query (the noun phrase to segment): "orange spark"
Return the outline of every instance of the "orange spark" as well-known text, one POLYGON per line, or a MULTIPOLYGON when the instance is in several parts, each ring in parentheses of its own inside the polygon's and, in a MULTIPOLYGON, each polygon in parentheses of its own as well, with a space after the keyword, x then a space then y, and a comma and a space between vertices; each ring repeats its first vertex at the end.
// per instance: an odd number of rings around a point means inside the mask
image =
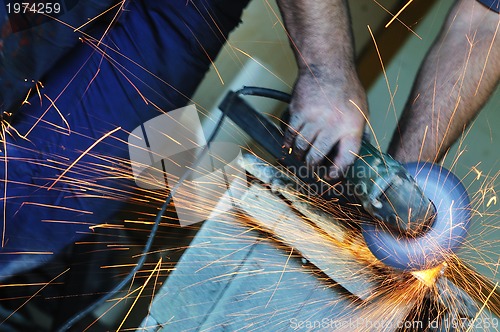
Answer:
POLYGON ((282 280, 284 274, 288 265, 290 259, 293 253, 293 247, 290 251, 290 253, 288 256, 282 271, 278 280, 276 286, 273 291, 270 297, 265 306, 266 309, 274 296, 282 280))
POLYGON ((434 285, 436 280, 442 275, 443 271, 447 266, 447 265, 448 264, 444 263, 442 264, 437 266, 433 268, 421 271, 415 271, 410 273, 427 286, 430 287, 434 285))
POLYGON ((67 207, 53 205, 47 204, 38 203, 34 202, 23 202, 22 205, 31 205, 49 208, 61 209, 64 210, 76 212, 87 214, 92 214, 92 212, 88 211, 75 209, 67 207))
MULTIPOLYGON (((40 103, 40 107, 42 104, 42 100, 41 91, 40 91, 38 83, 40 83, 38 82, 34 84, 36 85, 35 86, 37 93, 39 97, 40 103)), ((40 85, 43 89, 43 85, 41 84, 40 85)))
POLYGON ((32 89, 31 87, 28 91, 28 92, 25 98, 22 103, 22 105, 26 104, 31 105, 28 100, 32 89))
POLYGON ((66 125, 68 130, 68 134, 67 135, 71 134, 71 129, 69 124, 63 115, 58 108, 53 100, 46 94, 43 95, 51 102, 51 104, 60 116, 62 120, 66 125))
POLYGON ((209 60, 215 71, 222 85, 224 85, 224 82, 222 77, 218 69, 213 60, 210 56, 209 54, 203 46, 203 45, 196 36, 195 34, 188 25, 189 24, 185 24, 186 28, 190 31, 192 35, 195 39, 209 60))
POLYGON ((374 44, 377 53, 381 66, 390 98, 390 107, 391 105, 396 118, 397 118, 396 109, 394 102, 394 96, 391 90, 388 77, 387 74, 377 43, 373 33, 369 25, 367 27, 374 44))
POLYGON ((107 133, 97 140, 78 157, 75 161, 71 163, 67 169, 61 173, 57 179, 49 186, 47 190, 51 190, 56 183, 75 165, 89 152, 98 144, 106 138, 121 129, 121 127, 118 127, 113 130, 107 133))
POLYGON ((81 32, 81 29, 85 26, 89 24, 100 17, 104 15, 115 8, 116 7, 122 5, 122 3, 121 2, 114 5, 108 9, 104 11, 98 15, 88 20, 87 22, 76 28, 74 28, 74 32, 81 32))
POLYGON ((0 252, 0 255, 22 255, 26 254, 31 255, 53 255, 53 252, 45 252, 27 251, 21 251, 17 252, 0 252))
POLYGON ((142 293, 149 281, 156 271, 160 267, 162 262, 162 258, 160 258, 154 269, 152 271, 144 283, 140 288, 139 294, 135 297, 134 302, 133 302, 125 316, 117 329, 117 331, 119 331, 128 317, 135 306, 142 293))
POLYGON ((488 61, 492 48, 497 36, 500 24, 500 20, 499 20, 496 27, 490 46, 488 50, 486 58, 480 77, 479 81, 477 85, 476 90, 474 95, 477 95, 484 73, 486 69, 486 64, 487 66, 488 61))
POLYGON ((120 2, 120 7, 115 14, 109 25, 107 27, 98 43, 98 45, 100 44, 108 32, 111 27, 117 19, 120 12, 123 11, 124 3, 125 5, 125 0, 124 0, 120 2))
POLYGON ((397 19, 400 14, 409 6, 409 4, 413 2, 413 0, 409 0, 392 18, 385 26, 386 29, 393 21, 397 19))
POLYGON ((69 268, 68 268, 52 279, 47 283, 45 283, 43 287, 42 287, 31 296, 22 304, 5 318, 0 324, 1 325, 4 323, 18 311, 23 307, 30 301, 35 297, 45 288, 55 280, 64 274, 68 271, 69 271, 69 268))
POLYGON ((291 86, 285 81, 277 75, 270 69, 268 68, 262 63, 258 61, 248 53, 234 46, 231 47, 254 61, 258 64, 269 73, 284 84, 288 87, 291 88, 291 86))
POLYGON ((109 312, 116 306, 124 300, 126 299, 136 292, 142 289, 141 288, 140 286, 125 296, 121 298, 109 308, 105 311, 91 323, 83 330, 83 332, 88 331, 88 329, 101 319, 101 318, 109 312))
MULTIPOLYGON (((396 20, 399 22, 406 28, 411 32, 418 38, 421 40, 422 40, 422 37, 421 37, 412 29, 397 17, 396 16, 396 20)), ((393 16, 391 12, 376 0, 372 0, 387 13, 393 16)))
POLYGON ((482 175, 482 171, 478 170, 475 165, 474 167, 473 165, 472 170, 473 171, 477 174, 476 180, 479 180, 482 175))
POLYGON ((471 322, 468 329, 467 328, 467 332, 471 331, 472 328, 476 326, 475 322, 483 311, 486 306, 488 303, 492 295, 495 294, 495 291, 498 286, 498 282, 497 281, 494 287, 487 297, 483 302, 483 304, 480 309, 477 313, 473 320, 471 322))

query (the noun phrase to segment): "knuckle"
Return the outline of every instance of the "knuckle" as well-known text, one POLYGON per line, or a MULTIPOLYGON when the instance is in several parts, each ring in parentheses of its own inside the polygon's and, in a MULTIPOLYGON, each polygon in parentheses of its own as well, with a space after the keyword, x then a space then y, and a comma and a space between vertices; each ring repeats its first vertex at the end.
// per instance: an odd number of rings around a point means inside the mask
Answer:
POLYGON ((306 149, 309 144, 306 140, 301 137, 297 139, 296 140, 295 145, 296 149, 300 150, 302 151, 306 149))
POLYGON ((307 163, 311 165, 315 165, 320 163, 319 162, 323 159, 324 155, 320 152, 315 149, 311 149, 308 154, 306 160, 307 163))

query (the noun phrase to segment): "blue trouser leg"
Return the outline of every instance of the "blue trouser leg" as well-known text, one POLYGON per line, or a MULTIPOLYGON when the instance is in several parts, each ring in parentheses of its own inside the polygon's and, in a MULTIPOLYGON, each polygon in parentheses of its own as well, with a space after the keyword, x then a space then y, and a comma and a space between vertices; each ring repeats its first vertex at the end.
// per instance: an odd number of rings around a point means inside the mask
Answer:
MULTIPOLYGON (((241 11, 248 1, 202 1, 171 0, 167 1, 131 1, 102 42, 88 41, 77 45, 44 76, 41 100, 36 93, 21 107, 12 121, 11 135, 5 135, 7 149, 0 163, 1 178, 7 178, 0 188, 0 192, 6 192, 5 218, 2 227, 3 246, 0 258, 0 278, 39 265, 89 230, 89 225, 104 223, 123 205, 134 186, 128 159, 127 137, 132 130, 146 121, 165 112, 185 105, 218 52, 229 32, 238 24, 241 11), (33 252, 48 253, 32 255, 8 254, 14 252, 33 252), (93 148, 81 158, 82 153, 95 144, 93 148), (112 136, 102 138, 113 130, 112 136), (25 140, 16 133, 27 136, 25 140)), ((96 29, 105 29, 106 23, 96 29)))

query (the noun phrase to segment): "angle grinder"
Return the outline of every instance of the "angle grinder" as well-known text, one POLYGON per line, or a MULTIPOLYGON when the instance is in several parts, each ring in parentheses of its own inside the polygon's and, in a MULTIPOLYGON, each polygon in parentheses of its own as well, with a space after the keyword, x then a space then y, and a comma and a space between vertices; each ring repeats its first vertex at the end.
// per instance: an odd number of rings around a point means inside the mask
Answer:
MULTIPOLYGON (((470 210, 470 201, 466 190, 458 178, 448 170, 436 164, 424 163, 415 163, 401 164, 363 139, 358 156, 341 181, 342 185, 354 188, 350 193, 344 192, 341 196, 332 194, 341 201, 357 202, 375 221, 361 221, 360 226, 367 246, 376 257, 387 265, 400 270, 409 271, 425 270, 441 264, 448 256, 459 248, 465 238, 471 217, 470 210)), ((273 156, 281 164, 295 170, 308 166, 294 158, 283 146, 284 130, 267 117, 253 108, 242 96, 251 95, 276 99, 286 103, 290 102, 291 96, 287 93, 260 87, 245 87, 236 92, 230 91, 219 106, 223 113, 273 156)), ((300 180, 310 184, 320 181, 329 181, 322 178, 323 174, 307 175, 296 174, 300 180)))

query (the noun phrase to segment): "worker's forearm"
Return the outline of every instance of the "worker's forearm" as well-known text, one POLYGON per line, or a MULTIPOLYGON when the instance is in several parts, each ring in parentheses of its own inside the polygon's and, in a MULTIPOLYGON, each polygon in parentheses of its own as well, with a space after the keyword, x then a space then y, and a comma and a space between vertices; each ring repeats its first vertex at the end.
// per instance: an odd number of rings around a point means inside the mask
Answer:
POLYGON ((395 158, 403 162, 416 161, 439 161, 456 139, 460 137, 466 127, 480 110, 496 86, 500 75, 500 37, 496 36, 500 16, 475 1, 462 0, 453 8, 439 37, 428 54, 419 73, 411 95, 392 140, 389 151, 395 158))
POLYGON ((295 84, 290 107, 290 122, 284 140, 285 147, 292 148, 296 157, 300 160, 305 160, 308 165, 316 165, 324 162, 330 166, 329 177, 336 178, 352 163, 359 150, 367 111, 366 95, 358 78, 354 62, 353 40, 347 2, 346 0, 277 0, 283 15, 292 46, 295 53, 300 74, 295 84))
POLYGON ((347 1, 343 0, 276 0, 284 18, 285 23, 297 61, 298 66, 300 71, 310 71, 317 75, 330 75, 339 76, 344 75, 347 70, 355 72, 354 61, 353 41, 347 1))

